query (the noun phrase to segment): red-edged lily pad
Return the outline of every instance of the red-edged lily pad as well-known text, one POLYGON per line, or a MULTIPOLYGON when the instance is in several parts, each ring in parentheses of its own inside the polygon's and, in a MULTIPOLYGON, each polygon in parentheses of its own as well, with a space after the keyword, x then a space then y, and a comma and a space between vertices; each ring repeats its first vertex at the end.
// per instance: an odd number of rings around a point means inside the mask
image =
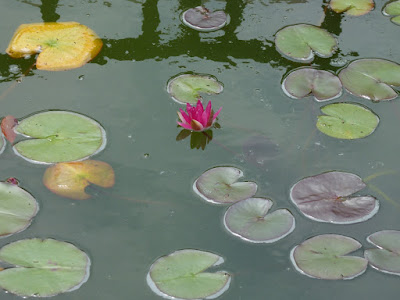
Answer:
POLYGON ((18 120, 14 117, 10 115, 4 117, 1 122, 1 130, 4 135, 5 138, 11 143, 13 143, 16 137, 16 132, 15 134, 14 127, 18 124, 18 120))
POLYGON ((351 279, 360 275, 366 270, 368 263, 366 259, 359 257, 346 255, 360 248, 361 244, 357 241, 351 238, 344 236, 332 234, 324 234, 308 239, 299 245, 293 248, 290 255, 292 263, 299 272, 312 278, 332 280, 351 279))
POLYGON ((297 99, 303 98, 312 94, 315 100, 320 102, 334 99, 338 97, 342 94, 342 84, 337 76, 327 71, 310 68, 303 68, 291 72, 284 80, 282 84, 282 88, 286 95, 292 98, 297 99))
POLYGON ((373 9, 375 5, 373 0, 331 0, 329 5, 331 9, 338 13, 343 13, 344 11, 347 15, 356 16, 360 16, 368 13, 373 9))
POLYGON ((302 179, 293 186, 290 192, 290 197, 293 202, 304 215, 312 220, 337 224, 349 224, 362 222, 370 218, 376 214, 379 208, 379 202, 373 196, 355 196, 353 194, 367 187, 360 177, 351 173, 332 171, 309 177, 302 179))
POLYGON ((193 29, 200 31, 212 31, 217 30, 221 28, 227 24, 227 14, 223 11, 219 11, 211 12, 206 8, 202 6, 197 6, 199 7, 192 8, 186 11, 182 15, 182 20, 184 24, 193 29))
POLYGON ((378 248, 373 249, 369 249, 365 251, 364 256, 369 262, 372 267, 382 272, 395 275, 400 275, 400 231, 392 230, 384 230, 371 234, 366 240, 378 248))
POLYGON ((104 188, 109 188, 113 186, 115 181, 114 171, 110 165, 104 162, 92 160, 87 160, 79 162, 61 163, 53 165, 46 170, 43 179, 44 185, 51 191, 61 196, 73 199, 80 200, 89 199, 91 196, 85 192, 85 188, 90 184, 98 185, 104 188))

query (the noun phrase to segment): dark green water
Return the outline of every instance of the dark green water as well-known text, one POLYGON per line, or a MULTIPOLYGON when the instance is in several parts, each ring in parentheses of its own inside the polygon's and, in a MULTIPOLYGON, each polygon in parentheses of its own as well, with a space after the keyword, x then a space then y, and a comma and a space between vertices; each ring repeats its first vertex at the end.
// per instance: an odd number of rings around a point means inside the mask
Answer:
MULTIPOLYGON (((284 26, 300 23, 319 24, 337 37, 340 48, 332 58, 316 58, 312 64, 334 72, 342 65, 357 58, 382 58, 400 63, 400 29, 380 12, 386 1, 376 1, 376 9, 363 17, 347 17, 327 11, 324 18, 325 3, 321 1, 288 1, 246 0, 225 1, 153 0, 64 0, 13 0, 0 2, 0 116, 11 115, 21 118, 31 113, 48 109, 65 109, 88 115, 100 122, 107 131, 108 143, 105 150, 93 158, 111 163, 116 173, 116 185, 110 190, 96 190, 94 198, 82 202, 64 199, 49 192, 41 182, 45 166, 31 164, 14 155, 9 145, 0 158, 1 180, 14 176, 39 201, 41 209, 30 227, 23 232, 1 240, 0 246, 20 239, 34 237, 50 237, 71 242, 88 253, 92 261, 91 275, 87 283, 74 292, 58 295, 55 299, 161 299, 148 288, 145 279, 149 268, 155 259, 179 249, 192 248, 214 252, 225 258, 223 269, 233 273, 230 289, 218 299, 247 300, 276 299, 389 299, 398 297, 399 277, 386 275, 370 268, 360 277, 347 281, 324 281, 309 278, 298 273, 289 260, 289 250, 311 236, 326 233, 344 234, 360 241, 365 247, 354 254, 361 256, 368 245, 365 239, 371 233, 385 229, 400 230, 400 168, 398 130, 400 123, 400 100, 377 104, 344 93, 338 101, 352 101, 364 104, 380 116, 381 122, 375 133, 365 139, 344 141, 331 138, 317 131, 315 125, 320 105, 311 99, 293 100, 285 96, 280 87, 281 80, 287 72, 302 65, 283 58, 275 49, 273 42, 275 33, 284 26), (227 233, 221 224, 225 208, 204 203, 192 190, 193 181, 208 168, 230 164, 243 169, 246 180, 257 181, 259 188, 256 196, 272 198, 275 208, 288 208, 296 218, 296 230, 287 237, 271 245, 255 245, 243 242, 227 233), (394 175, 381 176, 371 181, 392 200, 368 187, 362 192, 378 197, 381 207, 377 215, 366 222, 352 225, 333 225, 314 222, 302 216, 291 203, 289 197, 290 187, 301 178, 332 170, 352 172, 363 178, 379 172, 396 171, 394 175), (77 21, 93 29, 104 41, 103 49, 92 62, 78 69, 62 72, 28 71, 35 59, 10 59, 5 51, 15 29, 21 24, 42 21, 77 21), (177 142, 176 111, 182 106, 172 101, 165 90, 168 79, 183 71, 215 75, 225 86, 221 95, 205 97, 212 100, 215 107, 223 107, 219 120, 221 128, 213 131, 213 139, 205 150, 191 149, 189 139, 177 142), (232 21, 224 29, 210 33, 198 33, 182 25, 179 18, 180 12, 203 3, 210 9, 225 9, 232 21), (247 160, 241 148, 251 136, 261 136, 279 145, 280 151, 262 164, 247 160), (23 73, 27 74, 18 85, 14 83, 23 73)), ((0 299, 19 299, 3 293, 0 299)))

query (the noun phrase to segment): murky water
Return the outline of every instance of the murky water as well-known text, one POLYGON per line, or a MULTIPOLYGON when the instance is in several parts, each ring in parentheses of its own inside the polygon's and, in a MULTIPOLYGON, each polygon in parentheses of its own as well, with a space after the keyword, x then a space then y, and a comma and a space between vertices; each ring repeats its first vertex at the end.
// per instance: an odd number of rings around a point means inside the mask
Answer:
MULTIPOLYGON (((116 171, 116 185, 110 190, 93 189, 93 199, 80 202, 61 198, 48 191, 41 181, 46 166, 31 164, 14 155, 10 147, 0 156, 1 180, 12 176, 18 178, 22 186, 38 199, 41 209, 31 226, 23 232, 1 240, 0 246, 20 239, 34 237, 50 237, 71 242, 88 253, 92 261, 91 277, 78 291, 59 295, 55 299, 161 299, 146 286, 146 273, 155 259, 179 249, 192 248, 214 252, 225 258, 223 269, 234 274, 230 289, 218 299, 355 299, 396 298, 398 291, 399 277, 386 275, 369 268, 366 273, 354 280, 335 282, 312 279, 297 273, 289 259, 289 250, 310 236, 326 233, 338 233, 353 237, 369 248, 365 238, 371 233, 385 229, 400 230, 400 173, 398 130, 400 123, 400 100, 377 104, 345 94, 337 101, 352 101, 366 105, 381 117, 381 122, 375 133, 365 139, 346 141, 330 138, 316 130, 315 124, 322 105, 310 99, 296 100, 288 98, 281 89, 281 80, 287 72, 302 65, 283 58, 275 49, 273 42, 275 33, 284 26, 300 23, 319 25, 336 35, 340 48, 332 58, 316 58, 311 64, 334 72, 353 59, 378 57, 400 63, 399 41, 400 29, 380 12, 386 1, 376 1, 376 9, 362 17, 345 17, 325 10, 326 1, 278 1, 256 0, 251 1, 125 0, 14 0, 0 2, 0 98, 1 116, 12 115, 18 118, 46 109, 65 109, 85 114, 99 121, 107 131, 108 146, 93 158, 110 163, 116 171), (275 208, 288 208, 296 218, 296 230, 287 237, 271 245, 255 245, 243 242, 227 233, 221 224, 225 208, 211 205, 201 200, 192 190, 193 181, 208 168, 222 165, 236 166, 244 171, 245 180, 257 181, 259 188, 256 196, 272 198, 275 208), (343 226, 318 223, 302 217, 289 200, 289 188, 301 178, 332 170, 351 172, 363 177, 394 170, 395 174, 378 176, 364 192, 380 199, 381 208, 376 216, 364 223, 343 226), (9 58, 5 51, 15 29, 21 24, 42 21, 77 21, 91 28, 103 39, 104 48, 92 62, 78 69, 62 72, 49 72, 30 69, 35 58, 16 60, 9 58), (191 148, 190 137, 177 142, 176 111, 182 106, 172 101, 165 90, 168 79, 182 72, 211 74, 224 84, 224 91, 219 95, 204 97, 212 100, 215 107, 223 107, 218 121, 222 128, 213 130, 213 139, 204 150, 191 148), (203 3, 210 9, 224 9, 230 16, 230 23, 224 29, 210 33, 199 33, 185 27, 179 19, 180 12, 203 3), (253 153, 261 153, 259 158, 249 155, 249 145, 258 137, 266 142, 254 145, 253 153)), ((2 293, 0 299, 15 299, 19 297, 2 293)), ((362 249, 354 254, 363 255, 362 249)))

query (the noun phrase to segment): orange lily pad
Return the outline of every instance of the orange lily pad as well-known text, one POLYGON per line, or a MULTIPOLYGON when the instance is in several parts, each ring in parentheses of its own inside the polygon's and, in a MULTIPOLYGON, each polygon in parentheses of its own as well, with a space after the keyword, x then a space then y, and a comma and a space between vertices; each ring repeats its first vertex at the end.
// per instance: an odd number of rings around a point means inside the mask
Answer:
POLYGON ((11 143, 13 143, 16 137, 16 132, 15 134, 14 127, 18 124, 18 120, 14 117, 10 115, 8 115, 2 119, 1 124, 1 128, 2 132, 7 140, 11 143))
POLYGON ((44 185, 51 191, 61 196, 77 200, 84 200, 88 199, 92 196, 86 193, 85 194, 85 189, 88 185, 92 184, 100 186, 104 188, 109 188, 113 186, 115 182, 115 175, 111 166, 104 162, 92 160, 84 160, 86 161, 76 162, 58 163, 48 168, 45 172, 43 179, 44 185))
POLYGON ((29 55, 39 53, 36 63, 37 69, 53 71, 61 71, 80 67, 95 57, 101 49, 103 43, 96 33, 89 28, 76 22, 62 22, 58 23, 52 22, 47 23, 42 23, 22 24, 16 31, 6 51, 12 58, 20 58, 29 55))

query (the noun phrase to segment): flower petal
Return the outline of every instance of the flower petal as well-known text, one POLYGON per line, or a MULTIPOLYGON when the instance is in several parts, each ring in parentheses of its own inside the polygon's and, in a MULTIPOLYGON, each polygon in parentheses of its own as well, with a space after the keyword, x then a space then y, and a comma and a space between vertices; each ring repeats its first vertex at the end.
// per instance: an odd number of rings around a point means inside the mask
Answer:
POLYGON ((197 131, 202 131, 204 129, 203 125, 199 122, 195 120, 192 120, 191 123, 192 130, 197 131))
POLYGON ((182 123, 181 122, 177 122, 178 125, 186 129, 191 130, 192 130, 192 129, 191 125, 182 123))
POLYGON ((186 123, 190 124, 190 120, 191 120, 187 113, 185 112, 181 109, 180 110, 178 113, 179 118, 180 116, 181 121, 186 123))

